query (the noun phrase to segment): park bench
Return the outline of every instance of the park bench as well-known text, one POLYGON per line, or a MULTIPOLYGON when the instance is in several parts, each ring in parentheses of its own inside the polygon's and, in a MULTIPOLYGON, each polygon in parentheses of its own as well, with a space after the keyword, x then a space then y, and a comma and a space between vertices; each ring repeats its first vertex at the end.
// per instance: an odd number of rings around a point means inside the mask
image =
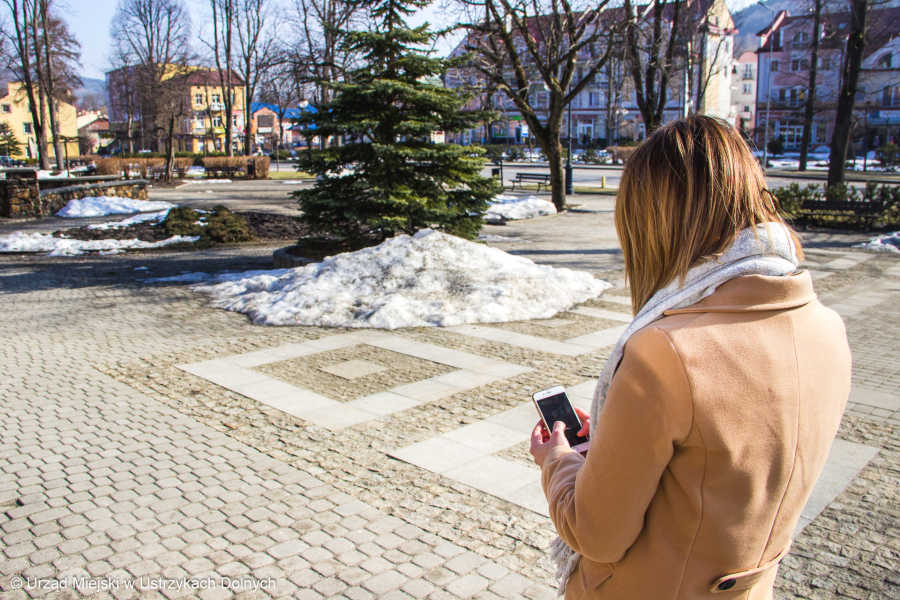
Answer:
POLYGON ((205 170, 207 178, 231 178, 236 177, 239 172, 244 171, 245 167, 241 166, 220 166, 215 167, 206 167, 205 170))
POLYGON ((806 200, 801 204, 800 216, 833 216, 837 217, 846 216, 853 216, 858 217, 866 224, 871 225, 883 211, 884 207, 882 202, 876 201, 850 201, 806 200))
POLYGON ((542 174, 520 173, 516 173, 516 177, 512 181, 512 190, 515 190, 517 184, 519 184, 520 188, 523 183, 537 183, 537 191, 541 191, 541 186, 550 186, 550 174, 542 174))

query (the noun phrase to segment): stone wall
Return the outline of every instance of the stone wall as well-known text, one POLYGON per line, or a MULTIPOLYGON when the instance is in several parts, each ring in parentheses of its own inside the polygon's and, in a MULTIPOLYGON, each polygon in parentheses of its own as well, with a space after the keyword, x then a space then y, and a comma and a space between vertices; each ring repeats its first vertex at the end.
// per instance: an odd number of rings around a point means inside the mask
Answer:
POLYGON ((77 185, 42 191, 40 193, 40 202, 43 215, 54 214, 66 205, 70 200, 87 197, 106 196, 113 196, 144 200, 148 200, 148 181, 141 179, 135 180, 122 180, 82 185, 77 185))
POLYGON ((72 183, 80 179, 42 181, 37 179, 35 171, 30 168, 20 170, 8 170, 6 180, 0 180, 0 217, 15 218, 40 217, 54 214, 73 199, 101 196, 116 196, 144 200, 148 198, 148 181, 143 179, 129 180, 98 181, 94 178, 92 183, 72 183), (50 189, 40 189, 43 185, 50 189), (58 187, 62 183, 70 184, 58 187))

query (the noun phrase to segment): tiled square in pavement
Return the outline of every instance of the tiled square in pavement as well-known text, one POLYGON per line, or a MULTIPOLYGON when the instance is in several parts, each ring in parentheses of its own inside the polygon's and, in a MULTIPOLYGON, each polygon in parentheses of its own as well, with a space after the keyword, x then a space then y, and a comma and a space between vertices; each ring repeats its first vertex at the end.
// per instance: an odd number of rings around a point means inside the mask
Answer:
POLYGON ((453 372, 452 366, 367 344, 357 344, 351 346, 274 362, 258 366, 252 369, 284 382, 311 390, 339 401, 348 402, 366 395, 387 391, 394 387, 453 372))
POLYGON ((593 316, 580 314, 574 311, 560 313, 555 319, 543 320, 515 321, 502 323, 492 323, 484 325, 496 329, 558 341, 564 341, 578 336, 587 332, 610 329, 620 326, 623 322, 606 318, 597 318, 593 316), (550 321, 549 326, 546 321, 550 321))
POLYGON ((350 380, 387 370, 387 367, 365 360, 349 360, 322 367, 319 370, 350 380))
MULTIPOLYGON (((540 483, 540 470, 530 461, 527 439, 538 417, 533 403, 524 403, 487 418, 392 452, 394 457, 541 514, 548 514, 547 506, 540 483)), ((798 533, 838 496, 877 453, 878 449, 838 439, 834 443, 824 469, 803 511, 796 533, 798 533)), ((596 382, 592 379, 566 389, 567 394, 575 406, 589 411, 596 382)))
POLYGON ((375 419, 526 372, 529 368, 499 360, 414 340, 381 331, 361 331, 330 336, 307 342, 285 344, 278 347, 191 364, 177 365, 183 370, 274 408, 324 427, 339 429, 375 419), (354 367, 369 371, 366 375, 348 379, 340 373, 351 374, 354 367), (339 374, 324 370, 340 365, 339 374))

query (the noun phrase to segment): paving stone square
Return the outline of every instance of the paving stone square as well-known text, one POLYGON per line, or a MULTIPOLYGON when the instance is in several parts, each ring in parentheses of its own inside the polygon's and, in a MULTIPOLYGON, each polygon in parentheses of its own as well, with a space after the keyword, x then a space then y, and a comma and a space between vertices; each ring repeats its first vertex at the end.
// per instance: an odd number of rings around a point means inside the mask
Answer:
MULTIPOLYGON (((90 597, 391 598, 554 598, 556 591, 545 549, 553 536, 535 468, 522 453, 536 418, 530 392, 557 384, 566 386, 576 406, 588 407, 598 371, 631 315, 607 197, 588 197, 584 211, 505 225, 497 246, 551 265, 586 269, 616 286, 598 298, 554 317, 509 326, 493 324, 378 332, 307 327, 260 328, 241 315, 217 310, 189 286, 145 283, 134 276, 139 266, 157 277, 192 271, 266 268, 273 248, 260 246, 214 249, 197 254, 175 251, 80 257, 0 256, 0 361, 5 375, 0 378, 0 596, 7 598, 84 596, 28 587, 26 578, 84 577, 119 585, 90 597), (151 582, 201 582, 211 578, 213 590, 147 589, 151 582)), ((820 299, 844 317, 854 358, 853 389, 841 429, 776 582, 776 598, 890 598, 900 596, 898 514, 900 502, 900 369, 897 258, 852 249, 848 235, 801 232, 820 299)))

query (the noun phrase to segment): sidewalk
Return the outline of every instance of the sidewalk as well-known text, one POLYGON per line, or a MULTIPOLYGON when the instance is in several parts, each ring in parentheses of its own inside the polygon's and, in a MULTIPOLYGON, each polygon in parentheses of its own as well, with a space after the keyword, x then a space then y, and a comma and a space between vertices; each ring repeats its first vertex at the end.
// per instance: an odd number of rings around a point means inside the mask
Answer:
MULTIPOLYGON (((575 400, 585 403, 611 344, 629 314, 607 198, 586 199, 582 212, 489 228, 486 233, 510 238, 493 244, 544 263, 587 269, 617 286, 598 300, 548 320, 448 329, 420 328, 387 333, 251 325, 244 316, 207 307, 204 298, 183 286, 146 283, 145 278, 205 268, 258 268, 264 256, 261 248, 60 259, 0 256, 2 348, 0 478, 0 587, 8 598, 81 596, 48 589, 65 577, 82 577, 82 585, 114 585, 92 597, 389 598, 555 598, 545 547, 553 535, 527 451, 527 433, 534 421, 529 392, 556 383, 572 387, 575 400)), ((896 570, 900 541, 896 528, 900 498, 900 379, 899 260, 846 248, 843 237, 808 235, 808 262, 821 297, 845 317, 854 355, 854 392, 832 458, 777 582, 778 598, 890 598, 900 591, 896 570)))

